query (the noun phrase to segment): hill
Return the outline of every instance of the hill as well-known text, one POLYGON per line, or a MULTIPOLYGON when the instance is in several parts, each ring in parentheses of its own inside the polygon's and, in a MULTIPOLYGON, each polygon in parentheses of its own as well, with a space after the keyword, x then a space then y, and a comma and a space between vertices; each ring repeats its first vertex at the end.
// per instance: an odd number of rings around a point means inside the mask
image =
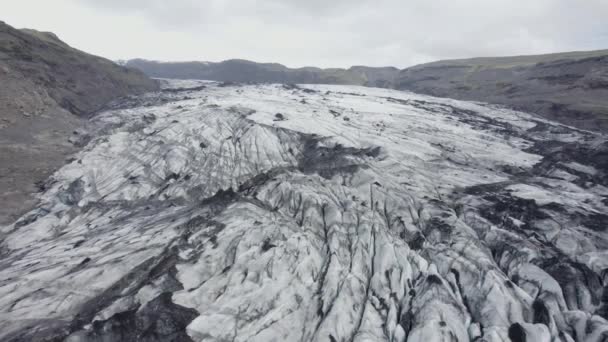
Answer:
POLYGON ((70 47, 53 34, 29 29, 18 30, 0 21, 0 130, 0 202, 4 204, 0 210, 0 225, 15 218, 20 211, 32 204, 31 193, 37 190, 33 183, 43 180, 57 167, 63 164, 65 156, 75 150, 73 144, 68 141, 82 125, 81 119, 101 108, 107 102, 129 94, 136 94, 157 89, 158 85, 140 71, 119 66, 109 60, 91 55, 70 47))
POLYGON ((608 131, 608 49, 598 51, 575 52, 527 56, 487 58, 478 58, 440 61, 416 66, 402 70, 396 78, 394 88, 430 95, 466 100, 472 100, 505 105, 519 110, 538 114, 544 117, 581 128, 593 130, 608 131))

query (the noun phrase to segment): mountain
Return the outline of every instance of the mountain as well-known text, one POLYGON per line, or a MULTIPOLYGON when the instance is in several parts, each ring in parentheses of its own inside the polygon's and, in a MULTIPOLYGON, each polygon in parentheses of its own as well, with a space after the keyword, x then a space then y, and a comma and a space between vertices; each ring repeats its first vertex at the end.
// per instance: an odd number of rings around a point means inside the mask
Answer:
POLYGON ((36 207, 2 230, 0 269, 0 340, 5 341, 472 341, 605 341, 608 320, 608 139, 606 135, 581 130, 498 106, 440 98, 387 89, 329 85, 235 84, 193 81, 163 81, 163 91, 117 101, 90 120, 92 140, 46 182, 36 207))
POLYGON ((473 100, 505 105, 528 112, 535 113, 547 118, 578 127, 593 130, 608 131, 608 49, 599 51, 577 52, 530 56, 487 58, 479 58, 441 61, 420 65, 402 70, 395 81, 395 88, 426 94, 465 100, 473 100))
POLYGON ((0 204, 0 224, 15 220, 23 210, 34 203, 30 194, 38 189, 33 183, 46 179, 75 148, 68 140, 81 139, 77 136, 83 123, 82 118, 102 108, 105 103, 123 96, 157 89, 158 85, 138 70, 121 67, 108 60, 85 53, 70 47, 53 34, 28 29, 18 30, 0 21, 0 120, 0 204))
POLYGON ((392 67, 383 67, 375 68, 371 67, 357 66, 346 69, 323 69, 312 67, 308 67, 293 69, 277 63, 258 63, 245 60, 234 59, 217 63, 209 62, 159 62, 140 59, 125 61, 125 65, 142 71, 151 77, 177 79, 201 79, 225 82, 281 83, 330 84, 346 84, 385 87, 391 84, 392 78, 400 70, 392 67))

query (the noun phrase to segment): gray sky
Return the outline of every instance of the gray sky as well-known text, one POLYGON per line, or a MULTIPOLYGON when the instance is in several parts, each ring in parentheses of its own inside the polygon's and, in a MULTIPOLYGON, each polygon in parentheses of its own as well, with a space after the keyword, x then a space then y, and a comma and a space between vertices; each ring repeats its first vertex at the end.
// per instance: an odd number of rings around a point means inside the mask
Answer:
POLYGON ((113 59, 143 58, 159 60, 195 60, 218 61, 233 58, 240 58, 263 62, 279 62, 291 67, 311 65, 323 67, 345 67, 357 65, 406 67, 418 63, 450 58, 528 54, 608 48, 608 0, 199 0, 0 0, 2 10, 0 19, 15 27, 24 27, 53 32, 69 44, 82 50, 113 59))

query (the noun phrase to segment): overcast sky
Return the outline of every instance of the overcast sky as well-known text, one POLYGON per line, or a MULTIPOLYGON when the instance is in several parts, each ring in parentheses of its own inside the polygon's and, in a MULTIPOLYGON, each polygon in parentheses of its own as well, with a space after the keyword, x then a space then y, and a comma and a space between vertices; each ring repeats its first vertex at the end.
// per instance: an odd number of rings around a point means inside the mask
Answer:
POLYGON ((404 67, 423 62, 451 58, 545 53, 562 51, 608 49, 608 0, 169 0, 0 0, 0 19, 15 27, 25 27, 54 32, 67 43, 82 50, 113 59, 144 58, 158 60, 194 60, 217 61, 233 58, 240 58, 263 62, 279 62, 291 67, 312 65, 323 67, 344 67, 359 65, 404 67))

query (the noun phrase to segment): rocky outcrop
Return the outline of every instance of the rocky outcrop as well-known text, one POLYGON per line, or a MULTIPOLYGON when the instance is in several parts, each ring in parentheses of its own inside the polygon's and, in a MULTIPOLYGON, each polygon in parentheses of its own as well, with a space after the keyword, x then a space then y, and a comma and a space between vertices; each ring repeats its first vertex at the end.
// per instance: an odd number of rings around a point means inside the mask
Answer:
POLYGON ((597 131, 608 132, 608 50, 579 52, 531 56, 488 58, 479 58, 441 61, 420 65, 403 70, 396 79, 395 88, 409 90, 419 93, 465 100, 472 100, 505 105, 577 127, 597 131))
POLYGON ((33 204, 31 195, 36 189, 35 183, 43 180, 59 166, 63 164, 66 156, 75 151, 73 144, 69 140, 80 140, 82 124, 81 119, 102 108, 104 104, 119 97, 158 89, 158 84, 139 71, 119 66, 108 60, 88 54, 70 47, 51 33, 32 30, 17 30, 0 21, 0 120, 0 202, 4 203, 0 211, 0 223, 5 223, 15 218, 33 204))
POLYGON ((165 81, 166 91, 115 102, 91 121, 93 138, 74 159, 45 182, 38 207, 3 229, 0 265, 0 339, 4 341, 424 341, 604 341, 608 332, 606 287, 608 263, 608 176, 605 169, 608 146, 606 135, 587 132, 503 108, 384 89, 343 86, 242 85, 219 83, 165 81))

